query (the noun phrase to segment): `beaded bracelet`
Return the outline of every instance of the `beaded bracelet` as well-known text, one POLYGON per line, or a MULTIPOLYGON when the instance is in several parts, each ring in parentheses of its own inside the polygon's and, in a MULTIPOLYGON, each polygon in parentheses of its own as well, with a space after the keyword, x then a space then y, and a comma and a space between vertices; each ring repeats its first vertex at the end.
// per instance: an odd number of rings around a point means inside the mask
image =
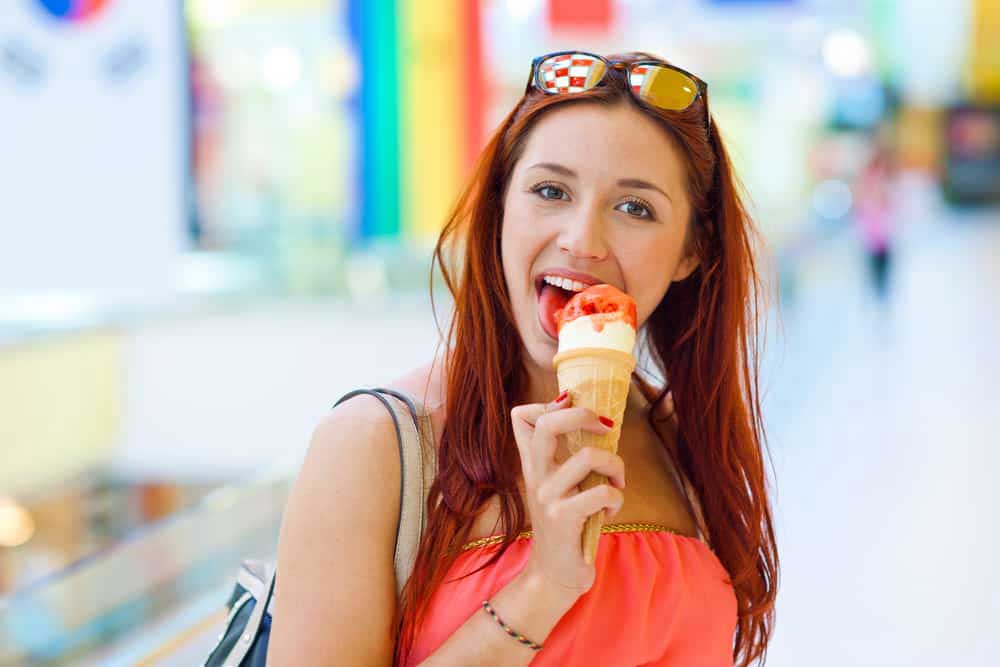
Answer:
POLYGON ((536 651, 541 650, 542 646, 525 637, 511 628, 502 621, 490 604, 488 600, 484 600, 481 605, 487 613, 493 618, 508 635, 512 637, 520 643, 536 651))

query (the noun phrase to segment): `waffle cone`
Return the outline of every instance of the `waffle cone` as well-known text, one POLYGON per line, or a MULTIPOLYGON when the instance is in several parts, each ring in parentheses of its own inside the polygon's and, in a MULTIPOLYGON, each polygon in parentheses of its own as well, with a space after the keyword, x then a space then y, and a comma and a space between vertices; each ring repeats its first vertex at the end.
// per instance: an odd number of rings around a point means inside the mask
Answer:
MULTIPOLYGON (((623 418, 635 362, 633 355, 616 350, 604 348, 582 348, 565 351, 556 355, 553 362, 557 372, 560 391, 569 391, 573 406, 588 408, 600 416, 606 416, 614 421, 614 429, 602 436, 580 430, 566 434, 569 451, 575 453, 585 447, 594 447, 617 453, 623 418)), ((584 527, 582 538, 583 553, 587 563, 593 564, 604 518, 603 511, 589 517, 584 527)), ((591 472, 580 485, 581 492, 607 482, 607 477, 591 472)))

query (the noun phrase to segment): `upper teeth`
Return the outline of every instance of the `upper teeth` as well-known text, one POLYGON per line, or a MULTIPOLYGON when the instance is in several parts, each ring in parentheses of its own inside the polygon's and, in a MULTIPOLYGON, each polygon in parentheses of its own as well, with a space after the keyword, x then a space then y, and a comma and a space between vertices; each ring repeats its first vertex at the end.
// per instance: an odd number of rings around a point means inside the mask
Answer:
POLYGON ((557 276, 546 275, 544 278, 544 282, 566 290, 578 292, 581 291, 587 287, 584 283, 557 276))

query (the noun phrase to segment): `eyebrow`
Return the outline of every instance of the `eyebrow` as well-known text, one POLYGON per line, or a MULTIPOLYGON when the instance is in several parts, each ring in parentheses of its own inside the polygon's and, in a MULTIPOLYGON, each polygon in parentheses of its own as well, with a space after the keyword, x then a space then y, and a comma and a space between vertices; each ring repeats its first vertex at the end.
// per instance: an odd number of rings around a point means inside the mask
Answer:
MULTIPOLYGON (((662 189, 650 182, 642 179, 634 178, 625 178, 617 181, 617 186, 651 190, 658 192, 672 202, 672 198, 662 189)), ((540 168, 549 170, 570 178, 577 178, 577 173, 573 170, 560 164, 547 162, 541 162, 530 166, 528 169, 540 168)))
POLYGON ((653 190, 660 193, 670 201, 672 202, 672 198, 660 188, 649 182, 641 179, 631 178, 628 178, 617 181, 619 186, 632 188, 653 190))
POLYGON ((527 169, 541 168, 549 170, 571 178, 577 178, 577 173, 571 169, 560 164, 547 162, 542 162, 534 164, 527 169))

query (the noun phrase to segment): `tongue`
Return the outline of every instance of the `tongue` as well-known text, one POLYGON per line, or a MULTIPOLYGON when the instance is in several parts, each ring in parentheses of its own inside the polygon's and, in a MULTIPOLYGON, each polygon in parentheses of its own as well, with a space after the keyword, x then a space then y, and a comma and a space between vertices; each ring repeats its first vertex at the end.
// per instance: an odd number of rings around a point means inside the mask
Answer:
POLYGON ((556 318, 559 310, 563 308, 571 297, 571 293, 549 284, 544 284, 539 296, 538 304, 539 312, 539 319, 545 332, 553 338, 558 339, 558 328, 556 318))

